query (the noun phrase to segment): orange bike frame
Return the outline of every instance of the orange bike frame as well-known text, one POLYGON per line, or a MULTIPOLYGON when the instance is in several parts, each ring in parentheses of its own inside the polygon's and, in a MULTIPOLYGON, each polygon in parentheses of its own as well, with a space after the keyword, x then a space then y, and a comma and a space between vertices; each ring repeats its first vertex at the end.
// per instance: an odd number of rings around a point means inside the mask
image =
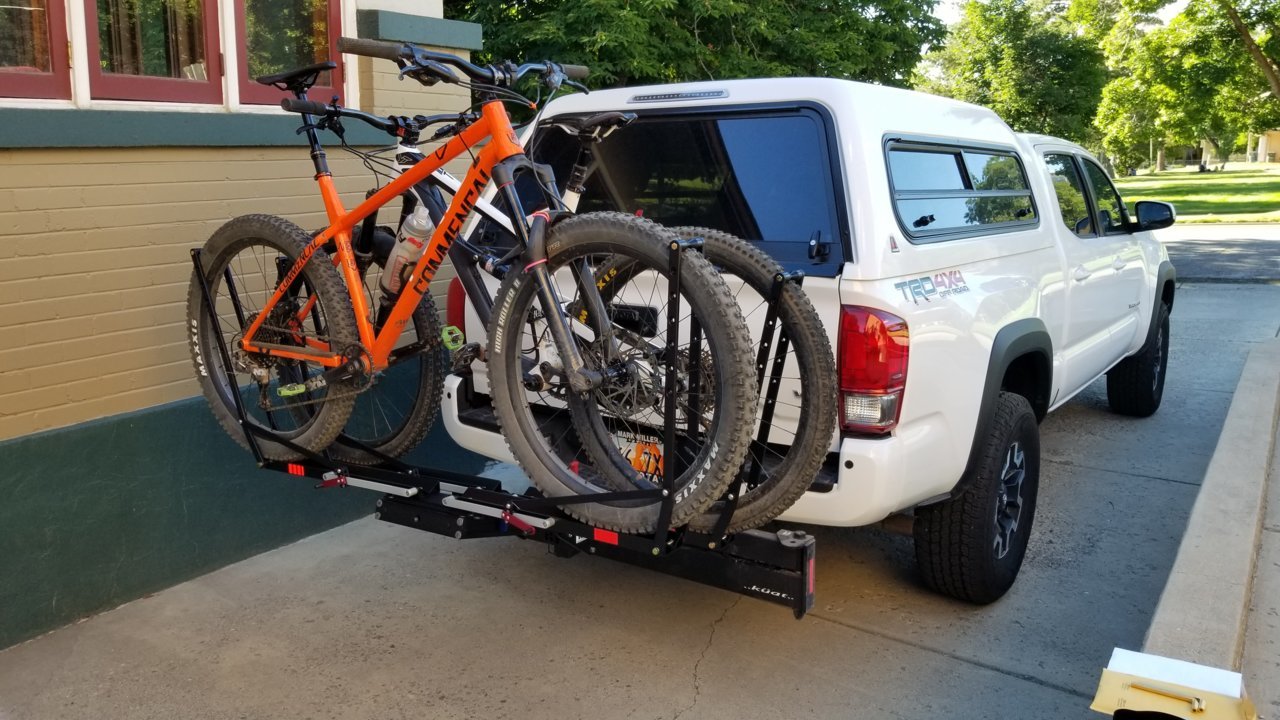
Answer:
MULTIPOLYGON (((349 212, 345 211, 329 172, 316 175, 330 225, 308 244, 261 311, 246 330, 240 343, 243 350, 278 357, 301 360, 329 367, 337 367, 349 360, 341 355, 345 348, 331 348, 324 342, 308 339, 306 348, 253 342, 257 331, 319 248, 334 239, 337 251, 333 261, 340 270, 354 310, 361 346, 369 352, 373 372, 387 367, 390 353, 475 204, 492 176, 494 165, 523 152, 501 101, 489 101, 482 106, 481 118, 349 212), (410 189, 443 166, 488 138, 492 140, 479 152, 403 288, 381 331, 375 334, 362 281, 351 244, 351 232, 358 223, 410 189)), ((301 322, 311 311, 315 302, 308 301, 296 317, 301 322)))

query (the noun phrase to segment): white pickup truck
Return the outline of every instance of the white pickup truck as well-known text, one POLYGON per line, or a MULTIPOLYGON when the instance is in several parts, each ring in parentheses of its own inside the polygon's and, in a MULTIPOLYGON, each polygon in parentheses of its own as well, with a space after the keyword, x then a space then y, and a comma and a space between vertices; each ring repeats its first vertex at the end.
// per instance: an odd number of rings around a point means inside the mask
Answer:
MULTIPOLYGON (((1113 410, 1141 417, 1156 412, 1162 396, 1175 285, 1173 266, 1150 232, 1174 222, 1173 206, 1150 201, 1127 208, 1098 161, 1078 145, 1051 137, 1015 133, 989 109, 916 92, 830 79, 776 79, 709 82, 600 91, 557 99, 543 119, 625 110, 639 118, 601 143, 579 210, 622 210, 673 226, 710 227, 756 242, 787 269, 805 271, 804 289, 822 317, 837 360, 841 414, 827 463, 804 495, 780 518, 785 521, 836 526, 868 525, 897 513, 913 513, 916 556, 925 583, 940 592, 980 604, 996 600, 1009 589, 1021 565, 1034 516, 1039 470, 1038 421, 1104 374, 1113 410)), ((453 438, 464 448, 506 460, 506 445, 482 412, 487 384, 482 367, 469 377, 451 376, 445 385, 444 420, 453 438)), ((545 121, 531 152, 563 177, 578 145, 545 121)), ((484 330, 453 292, 449 318, 475 340, 484 330)))

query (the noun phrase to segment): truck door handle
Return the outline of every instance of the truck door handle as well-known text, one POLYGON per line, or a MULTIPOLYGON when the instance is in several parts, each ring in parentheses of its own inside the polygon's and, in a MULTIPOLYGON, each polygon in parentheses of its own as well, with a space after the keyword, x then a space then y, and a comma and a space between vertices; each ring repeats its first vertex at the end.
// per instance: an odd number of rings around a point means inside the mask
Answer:
POLYGON ((1088 279, 1093 273, 1081 265, 1074 270, 1073 276, 1076 281, 1083 281, 1088 279))
POLYGON ((1115 259, 1112 264, 1112 267, 1117 271, 1121 271, 1127 266, 1127 262, 1122 258, 1118 256, 1115 259))

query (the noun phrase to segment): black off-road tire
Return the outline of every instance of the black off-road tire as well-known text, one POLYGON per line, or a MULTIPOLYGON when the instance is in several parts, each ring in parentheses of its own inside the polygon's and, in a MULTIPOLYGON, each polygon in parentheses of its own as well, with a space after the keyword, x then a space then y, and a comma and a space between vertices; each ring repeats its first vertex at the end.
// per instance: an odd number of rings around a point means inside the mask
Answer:
POLYGON ((1039 432, 1034 412, 1025 397, 1002 391, 996 401, 990 430, 971 475, 962 480, 960 494, 946 501, 917 508, 914 523, 914 544, 918 566, 925 584, 937 592, 977 604, 988 604, 1002 597, 1011 587, 1022 564, 1034 519, 1040 464, 1039 432), (1016 487, 1011 487, 1011 472, 1021 472, 1016 487))
MULTIPOLYGON (((225 271, 238 253, 255 246, 263 248, 264 256, 274 253, 294 261, 304 252, 310 241, 309 235, 298 226, 282 218, 268 215, 249 215, 235 218, 219 228, 204 246, 202 258, 207 284, 222 317, 231 314, 221 302, 225 271)), ((215 336, 215 329, 205 308, 198 278, 193 270, 188 297, 187 314, 189 345, 198 381, 215 417, 232 438, 248 449, 245 431, 240 427, 232 393, 238 390, 229 385, 215 336)), ((356 347, 359 340, 349 296, 328 255, 322 249, 316 251, 305 266, 299 279, 318 299, 312 317, 322 317, 330 344, 338 348, 356 347)), ((307 406, 306 412, 272 411, 279 414, 305 418, 297 423, 298 427, 276 431, 288 440, 313 452, 323 451, 342 430, 354 403, 353 384, 335 383, 327 387, 325 399, 307 406)), ((265 457, 274 460, 295 460, 303 456, 281 444, 259 438, 257 444, 265 457)), ((220 325, 228 351, 233 351, 236 334, 244 328, 231 328, 236 318, 230 317, 220 325)), ((248 408, 251 422, 267 427, 264 415, 256 415, 251 399, 248 408)), ((252 382, 246 373, 238 373, 235 378, 241 387, 252 382)), ((269 268, 262 272, 266 284, 274 287, 275 281, 269 268)), ((232 267, 233 277, 246 268, 232 267)))
MULTIPOLYGON (((633 489, 643 482, 616 446, 592 394, 568 403, 578 441, 592 462, 589 470, 566 458, 542 432, 522 380, 522 338, 531 310, 537 307, 535 283, 529 273, 513 272, 506 277, 497 294, 488 354, 493 406, 511 452, 533 483, 548 496, 580 495, 614 491, 621 486, 633 489)), ((682 526, 720 496, 736 476, 747 451, 757 398, 750 354, 750 338, 737 304, 710 264, 696 252, 686 252, 682 259, 682 304, 701 319, 706 351, 716 359, 712 369, 716 392, 710 400, 714 419, 706 441, 677 478, 671 526, 682 526)), ((563 220, 547 231, 548 268, 553 271, 573 258, 622 254, 663 273, 668 266, 669 249, 676 236, 650 221, 620 213, 590 213, 563 220)), ((568 504, 562 510, 594 526, 629 533, 654 532, 660 509, 655 500, 568 504)))
MULTIPOLYGON (((386 388, 390 375, 401 370, 400 364, 387 369, 383 377, 375 380, 374 386, 358 395, 344 431, 382 455, 398 458, 414 449, 428 434, 439 411, 444 379, 448 369, 448 353, 444 347, 439 314, 432 296, 425 294, 411 317, 412 323, 408 326, 416 335, 410 342, 424 341, 427 346, 411 359, 404 360, 406 370, 417 374, 409 393, 413 394, 398 407, 407 407, 407 411, 401 412, 396 408, 378 407, 394 404, 398 398, 389 395, 401 388, 386 388), (364 419, 378 414, 389 423, 399 426, 374 435, 356 429, 365 427, 364 419)), ((352 464, 376 465, 384 461, 378 455, 338 442, 330 446, 330 453, 335 459, 352 464)))
MULTIPOLYGON (((777 309, 778 324, 773 345, 775 353, 779 334, 784 331, 789 339, 791 356, 801 385, 801 406, 796 431, 789 446, 768 448, 764 459, 767 467, 756 487, 748 489, 743 485, 737 507, 726 531, 730 533, 762 526, 784 512, 809 488, 828 453, 835 430, 837 403, 836 370, 832 351, 820 318, 804 291, 794 283, 784 283, 777 309)), ((783 269, 773 258, 755 246, 730 234, 708 228, 682 227, 671 230, 683 239, 700 238, 704 240, 703 253, 717 270, 740 279, 762 299, 760 307, 739 307, 743 312, 754 315, 762 325, 765 311, 764 300, 769 297, 775 278, 783 269)), ((690 520, 689 528, 701 532, 711 532, 720 519, 725 503, 717 500, 708 510, 690 520)), ((602 268, 598 276, 616 281, 635 275, 617 257, 602 268)), ((766 364, 766 374, 772 369, 772 357, 766 364)), ((756 358, 756 346, 753 342, 751 357, 756 358)), ((779 397, 778 402, 787 403, 789 399, 779 397)), ((744 470, 751 462, 750 453, 744 470)), ((607 287, 600 291, 607 297, 607 287)))
POLYGON ((1147 417, 1155 413, 1161 405, 1166 375, 1169 345, 1169 321, 1170 311, 1168 305, 1162 302, 1154 309, 1157 314, 1154 332, 1140 350, 1135 354, 1123 360, 1107 372, 1107 397, 1112 411, 1124 415, 1138 417, 1147 417))

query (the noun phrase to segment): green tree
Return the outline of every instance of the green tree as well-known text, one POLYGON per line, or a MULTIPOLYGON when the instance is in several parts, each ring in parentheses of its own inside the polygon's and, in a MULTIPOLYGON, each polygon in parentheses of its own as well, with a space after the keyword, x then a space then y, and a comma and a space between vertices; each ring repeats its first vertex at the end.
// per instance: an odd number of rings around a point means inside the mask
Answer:
POLYGON ((905 86, 924 46, 938 44, 945 29, 931 13, 938 0, 830 0, 826 2, 722 0, 471 0, 446 7, 450 16, 483 24, 486 43, 480 60, 545 59, 590 65, 593 86, 627 85, 708 79, 805 75, 854 79, 905 86))
POLYGON ((1095 40, 1076 32, 1066 18, 1062 6, 1028 0, 969 0, 958 23, 952 27, 945 47, 930 53, 917 76, 918 88, 992 108, 1016 130, 1056 135, 1079 141, 1086 141, 1106 77, 1102 54, 1095 40))

